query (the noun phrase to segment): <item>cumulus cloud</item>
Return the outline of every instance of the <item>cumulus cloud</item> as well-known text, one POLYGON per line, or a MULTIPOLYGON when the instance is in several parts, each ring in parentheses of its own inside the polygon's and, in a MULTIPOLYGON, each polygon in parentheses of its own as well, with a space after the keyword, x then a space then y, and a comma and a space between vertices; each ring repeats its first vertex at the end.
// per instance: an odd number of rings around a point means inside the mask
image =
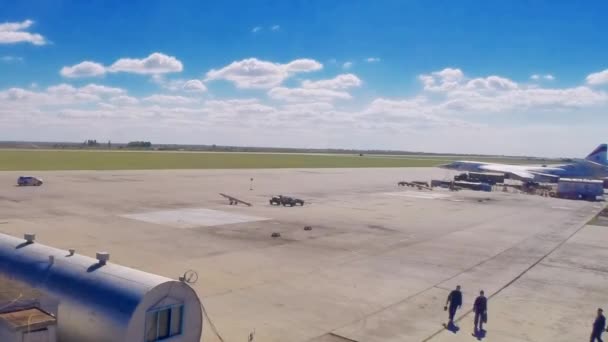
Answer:
POLYGON ((293 73, 302 72, 309 72, 316 71, 322 69, 322 64, 312 59, 298 59, 288 63, 284 66, 287 72, 293 73))
POLYGON ((0 44, 30 43, 34 45, 43 45, 47 44, 46 39, 41 35, 37 33, 33 33, 26 31, 29 28, 35 23, 31 20, 26 20, 22 22, 8 22, 0 24, 0 44))
POLYGON ((72 66, 66 66, 61 69, 60 74, 64 77, 70 78, 89 77, 103 76, 106 72, 106 68, 102 65, 98 63, 90 61, 84 61, 80 63, 72 66))
POLYGON ((91 84, 81 87, 76 87, 63 83, 57 85, 51 86, 43 90, 37 91, 28 90, 20 88, 11 88, 0 92, 0 104, 13 108, 18 108, 19 106, 31 107, 44 106, 64 106, 79 105, 85 103, 97 103, 108 97, 114 96, 127 93, 125 89, 103 86, 104 85, 91 84))
POLYGON ((183 84, 182 89, 186 91, 193 92, 203 92, 207 91, 207 87, 204 84, 204 83, 199 80, 188 80, 183 84))
POLYGON ((351 95, 347 92, 328 89, 312 88, 293 88, 278 87, 271 89, 268 93, 269 97, 279 100, 291 102, 317 101, 330 101, 338 99, 350 99, 351 95))
POLYGON ((556 78, 553 75, 549 74, 542 75, 538 74, 534 74, 530 76, 530 79, 536 81, 543 80, 552 81, 556 78))
POLYGON ((316 89, 320 88, 337 90, 335 89, 346 89, 354 87, 358 87, 363 83, 356 75, 352 74, 341 74, 332 79, 315 81, 306 80, 302 82, 302 88, 316 89))
POLYGON ((110 72, 123 72, 141 74, 160 74, 177 72, 181 72, 183 68, 182 62, 172 56, 170 56, 156 52, 143 59, 126 58, 122 58, 113 63, 107 70, 110 72))
POLYGON ((444 68, 446 69, 428 74, 424 74, 419 76, 419 78, 424 85, 424 89, 430 91, 446 91, 454 88, 458 86, 461 80, 463 80, 464 76, 463 72, 459 69, 453 68, 444 68))
POLYGON ((123 94, 126 92, 123 88, 110 87, 102 85, 93 84, 89 84, 85 86, 78 89, 80 91, 93 94, 108 95, 114 95, 123 94))
POLYGON ((236 120, 244 114, 266 114, 275 112, 275 108, 261 103, 258 99, 252 98, 246 99, 211 100, 205 101, 203 109, 214 117, 219 117, 226 118, 231 116, 235 116, 236 120))
POLYGON ((380 58, 376 57, 370 57, 364 60, 369 63, 373 63, 380 62, 381 60, 380 58))
POLYGON ((323 112, 330 111, 334 109, 334 105, 332 103, 324 102, 311 102, 307 103, 289 103, 282 106, 282 109, 286 110, 286 111, 300 114, 301 113, 306 113, 311 114, 323 112))
POLYGON ((298 59, 285 64, 276 63, 259 60, 255 58, 250 58, 239 61, 236 61, 218 70, 212 69, 206 75, 206 81, 219 80, 225 80, 233 82, 238 88, 249 89, 259 89, 270 88, 278 86, 286 79, 296 73, 310 72, 322 69, 322 64, 312 59, 298 59))
POLYGON ((544 88, 522 85, 510 79, 494 75, 485 77, 471 78, 466 77, 460 69, 447 68, 430 74, 424 74, 419 77, 426 91, 442 95, 446 98, 437 104, 438 109, 449 112, 473 113, 478 112, 497 112, 552 109, 557 110, 569 108, 580 108, 605 104, 608 99, 608 95, 603 92, 599 92, 583 86, 560 89, 544 88))
POLYGON ((501 77, 497 76, 489 76, 484 78, 477 78, 470 80, 464 85, 465 89, 481 91, 496 91, 513 90, 518 89, 518 84, 506 78, 501 77))
POLYGON ((183 71, 183 66, 181 62, 174 57, 156 52, 143 59, 123 58, 117 60, 111 66, 107 67, 99 63, 91 61, 84 61, 72 66, 65 66, 60 70, 60 74, 64 77, 70 78, 91 77, 103 76, 108 72, 116 73, 121 72, 150 75, 155 76, 161 76, 166 73, 179 72, 183 71))
POLYGON ((261 31, 262 28, 259 26, 255 26, 257 27, 252 28, 251 32, 253 33, 257 33, 257 32, 261 31))
POLYGON ((280 26, 278 25, 273 25, 271 28, 272 31, 278 31, 280 30, 280 26))
POLYGON ((354 64, 353 62, 348 61, 344 63, 343 62, 342 68, 346 70, 350 69, 354 64))
MULTIPOLYGON (((310 60, 282 64, 270 63, 270 72, 251 72, 255 77, 279 74, 278 78, 262 84, 274 83, 278 85, 269 89, 264 98, 224 99, 205 100, 195 96, 169 92, 139 97, 132 96, 123 89, 93 83, 79 87, 65 83, 42 89, 9 88, 0 91, 0 130, 4 128, 3 134, 10 133, 9 127, 27 122, 29 126, 51 128, 40 131, 62 133, 53 127, 72 127, 81 137, 83 127, 104 127, 109 130, 146 127, 148 132, 156 131, 165 139, 181 139, 184 132, 196 132, 195 140, 201 136, 209 137, 209 132, 219 132, 218 137, 228 136, 229 143, 256 144, 268 144, 286 137, 302 137, 302 144, 307 145, 324 139, 344 137, 346 143, 356 140, 362 147, 375 148, 374 142, 385 141, 389 148, 394 141, 410 140, 401 148, 414 148, 408 145, 414 142, 423 148, 440 137, 443 144, 449 144, 464 138, 471 142, 479 131, 501 132, 505 129, 522 129, 518 119, 525 118, 526 125, 536 122, 546 125, 546 115, 536 116, 540 112, 574 119, 582 123, 589 113, 600 114, 608 107, 608 96, 606 92, 586 85, 562 88, 552 88, 537 84, 530 85, 528 80, 519 83, 503 75, 481 75, 471 76, 457 68, 449 68, 420 75, 420 90, 412 95, 393 98, 380 97, 367 101, 345 101, 352 98, 348 91, 361 85, 361 80, 353 74, 346 73, 322 80, 302 80, 296 89, 279 85, 286 77, 316 67, 310 60), (235 139, 249 139, 252 128, 261 134, 253 135, 263 140, 256 141, 235 139), (490 116, 500 116, 499 125, 490 116), (515 123, 508 121, 510 116, 518 117, 515 123), (369 146, 365 136, 374 137, 369 146), (203 128, 209 131, 196 131, 203 128)), ((167 80, 155 74, 154 78, 161 79, 168 84, 175 83, 176 91, 198 90, 206 84, 200 80, 167 80)), ((588 125, 600 126, 597 121, 588 125)), ((222 140, 212 140, 219 144, 222 140)))
POLYGON ((135 105, 139 104, 139 100, 137 98, 125 95, 119 95, 121 96, 116 96, 109 99, 108 101, 113 104, 120 105, 135 105))
POLYGON ((181 91, 192 92, 196 92, 201 93, 207 91, 207 88, 204 83, 199 80, 194 79, 190 80, 178 79, 169 80, 165 78, 163 74, 157 74, 152 76, 151 81, 159 85, 164 89, 175 92, 181 91))
POLYGON ((187 97, 170 95, 156 94, 147 97, 143 99, 143 101, 156 104, 163 105, 182 105, 191 104, 197 102, 197 100, 187 97))
POLYGON ((608 69, 598 72, 589 74, 586 78, 586 80, 587 84, 592 85, 600 85, 608 83, 608 69))

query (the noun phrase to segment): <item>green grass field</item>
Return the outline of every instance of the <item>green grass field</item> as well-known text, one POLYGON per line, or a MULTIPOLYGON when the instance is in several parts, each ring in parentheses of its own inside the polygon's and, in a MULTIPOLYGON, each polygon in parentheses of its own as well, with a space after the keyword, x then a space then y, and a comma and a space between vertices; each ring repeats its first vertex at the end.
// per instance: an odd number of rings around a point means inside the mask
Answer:
POLYGON ((98 151, 65 151, 43 150, 0 150, 0 171, 73 170, 134 170, 157 169, 234 169, 257 168, 349 168, 372 167, 427 167, 434 166, 454 160, 454 158, 410 156, 412 157, 340 155, 284 154, 260 153, 211 153, 189 152, 149 152, 127 151, 122 152, 98 151))

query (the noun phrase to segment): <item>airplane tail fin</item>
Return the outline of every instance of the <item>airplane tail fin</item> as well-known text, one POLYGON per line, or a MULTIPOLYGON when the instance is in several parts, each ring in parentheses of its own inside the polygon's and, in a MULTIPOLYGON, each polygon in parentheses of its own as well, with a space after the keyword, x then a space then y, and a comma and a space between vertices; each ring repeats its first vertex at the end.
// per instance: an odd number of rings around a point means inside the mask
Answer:
POLYGON ((608 165, 607 155, 608 145, 606 144, 601 144, 590 153, 585 159, 602 165, 608 165))

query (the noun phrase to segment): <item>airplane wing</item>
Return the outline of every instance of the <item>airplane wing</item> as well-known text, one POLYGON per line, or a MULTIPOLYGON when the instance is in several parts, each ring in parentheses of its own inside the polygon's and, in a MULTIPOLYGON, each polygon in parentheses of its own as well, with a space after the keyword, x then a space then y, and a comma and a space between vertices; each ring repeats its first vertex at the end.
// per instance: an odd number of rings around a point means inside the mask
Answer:
POLYGON ((526 170, 524 167, 511 165, 491 164, 487 164, 480 166, 480 168, 487 171, 496 172, 507 174, 516 179, 527 181, 537 180, 538 181, 553 181, 559 178, 559 176, 554 175, 536 171, 532 170, 526 170))
POLYGON ((486 171, 503 173, 508 174, 514 176, 513 178, 524 180, 533 180, 535 176, 534 173, 525 170, 521 168, 515 168, 511 165, 491 164, 486 164, 479 167, 486 171))

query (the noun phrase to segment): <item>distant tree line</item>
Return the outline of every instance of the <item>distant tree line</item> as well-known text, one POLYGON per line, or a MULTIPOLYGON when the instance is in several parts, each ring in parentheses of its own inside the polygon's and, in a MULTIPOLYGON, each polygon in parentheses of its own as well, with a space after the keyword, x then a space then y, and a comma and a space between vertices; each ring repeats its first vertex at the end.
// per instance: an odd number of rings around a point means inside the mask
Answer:
POLYGON ((147 141, 132 141, 127 144, 127 148, 151 148, 152 146, 151 142, 147 141))

